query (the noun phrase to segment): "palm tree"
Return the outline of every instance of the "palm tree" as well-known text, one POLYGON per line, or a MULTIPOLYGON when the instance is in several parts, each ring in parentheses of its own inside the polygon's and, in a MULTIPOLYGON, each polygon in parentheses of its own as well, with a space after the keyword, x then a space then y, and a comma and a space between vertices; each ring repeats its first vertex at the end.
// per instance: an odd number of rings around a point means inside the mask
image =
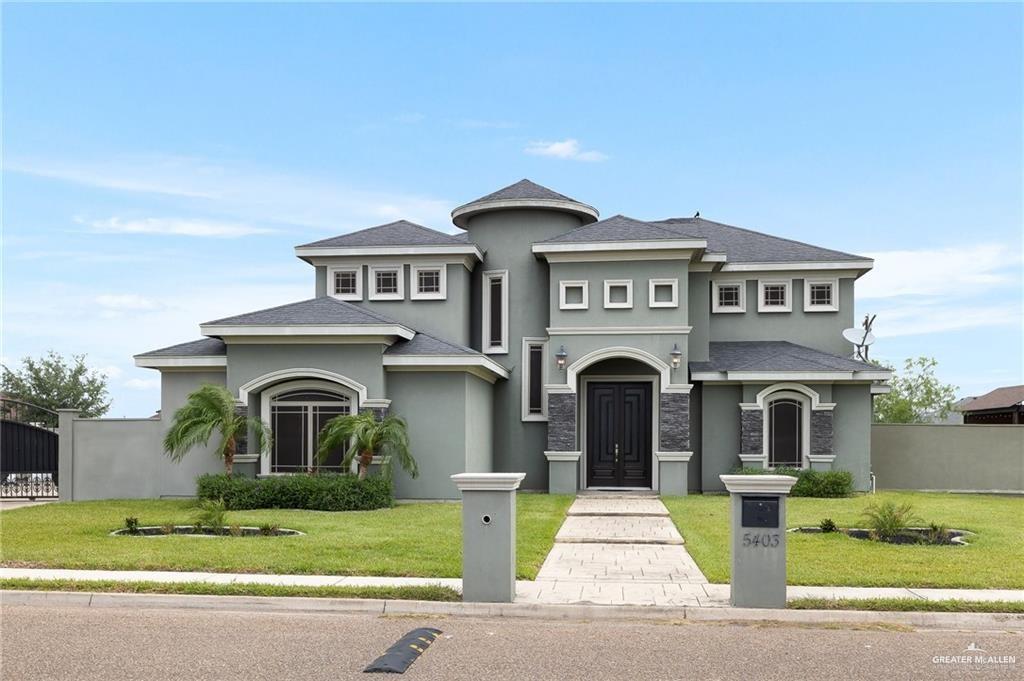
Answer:
POLYGON ((175 412, 172 424, 164 439, 164 450, 174 461, 179 461, 192 449, 198 445, 206 445, 215 431, 219 432, 221 439, 216 451, 223 460, 226 474, 232 474, 238 439, 244 437, 250 428, 253 432, 259 452, 265 453, 270 437, 270 428, 257 418, 249 418, 236 412, 236 403, 233 396, 225 387, 211 384, 204 384, 189 395, 185 405, 175 412))
POLYGON ((359 464, 359 479, 365 479, 374 454, 382 456, 381 474, 390 479, 392 471, 392 459, 396 458, 404 470, 414 478, 418 477, 418 468, 411 454, 406 422, 398 416, 387 416, 378 420, 371 410, 356 414, 339 416, 329 420, 320 433, 317 457, 322 462, 329 456, 330 452, 340 447, 348 446, 342 462, 343 468, 349 468, 357 455, 359 464))

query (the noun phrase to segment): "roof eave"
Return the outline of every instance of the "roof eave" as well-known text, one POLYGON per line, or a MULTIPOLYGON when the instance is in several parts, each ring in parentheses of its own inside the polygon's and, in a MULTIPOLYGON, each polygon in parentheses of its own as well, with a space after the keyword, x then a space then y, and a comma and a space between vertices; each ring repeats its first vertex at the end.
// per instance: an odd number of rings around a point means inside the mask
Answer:
POLYGON ((200 326, 201 334, 220 339, 259 336, 293 337, 298 336, 387 336, 409 340, 415 335, 414 331, 400 324, 382 323, 373 324, 204 324, 200 326))
POLYGON ((295 256, 307 262, 311 262, 310 258, 319 257, 344 256, 352 257, 385 256, 432 255, 459 255, 474 258, 480 263, 483 259, 483 254, 475 244, 439 244, 437 245, 399 245, 377 246, 323 246, 319 247, 309 246, 301 246, 295 247, 295 256))
POLYGON ((137 367, 159 369, 192 368, 205 368, 214 369, 227 366, 227 359, 225 355, 161 355, 157 356, 142 354, 133 356, 134 362, 137 367))
POLYGON ((498 199, 500 200, 476 201, 455 208, 451 214, 452 220, 455 225, 463 229, 467 229, 469 220, 474 216, 486 212, 501 210, 520 210, 531 209, 550 210, 569 213, 583 219, 583 224, 589 224, 595 222, 599 219, 599 213, 596 208, 580 202, 554 199, 498 199))

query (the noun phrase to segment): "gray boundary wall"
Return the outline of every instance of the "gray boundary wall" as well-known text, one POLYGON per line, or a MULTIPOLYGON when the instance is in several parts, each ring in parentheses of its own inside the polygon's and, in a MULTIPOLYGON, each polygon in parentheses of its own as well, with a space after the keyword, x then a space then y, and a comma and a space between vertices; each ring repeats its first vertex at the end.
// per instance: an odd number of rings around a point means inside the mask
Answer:
POLYGON ((1024 493, 1024 427, 1007 425, 873 424, 871 428, 872 467, 878 489, 898 489, 1024 493))

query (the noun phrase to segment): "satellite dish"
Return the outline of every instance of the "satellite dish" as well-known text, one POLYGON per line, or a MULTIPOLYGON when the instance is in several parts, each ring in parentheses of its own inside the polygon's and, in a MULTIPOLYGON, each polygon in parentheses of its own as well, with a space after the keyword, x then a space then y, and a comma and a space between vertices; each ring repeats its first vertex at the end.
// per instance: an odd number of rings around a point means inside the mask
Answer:
POLYGON ((875 336, 869 331, 865 332, 863 328, 857 327, 844 330, 842 334, 845 339, 855 345, 860 346, 869 346, 875 342, 875 336))

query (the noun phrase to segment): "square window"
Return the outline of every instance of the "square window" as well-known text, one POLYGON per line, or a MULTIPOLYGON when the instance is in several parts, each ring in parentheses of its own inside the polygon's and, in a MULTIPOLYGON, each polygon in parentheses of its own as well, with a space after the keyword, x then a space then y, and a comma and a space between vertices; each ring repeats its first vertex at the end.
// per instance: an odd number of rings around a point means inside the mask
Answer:
POLYGON ((404 300, 404 278, 403 267, 399 265, 375 266, 370 265, 370 300, 404 300))
POLYGON ((357 281, 356 272, 352 271, 336 271, 334 274, 334 292, 338 295, 355 295, 357 287, 357 281))
POLYGON ((584 280, 579 281, 559 281, 559 287, 560 293, 559 308, 563 310, 584 310, 589 308, 589 282, 584 280))
POLYGON ((440 272, 436 270, 422 270, 418 272, 418 293, 440 293, 440 272))
POLYGON ((446 300, 446 278, 447 270, 444 264, 412 264, 411 269, 411 280, 412 290, 410 298, 416 300, 446 300))
POLYGON ((353 301, 362 300, 362 266, 337 266, 327 268, 327 294, 340 300, 353 301))
POLYGON ((779 284, 772 284, 764 286, 764 296, 763 298, 765 306, 785 306, 786 302, 786 286, 779 284))
POLYGON ((740 304, 740 287, 737 285, 722 286, 718 290, 718 305, 721 307, 738 307, 740 304))
POLYGON ((651 279, 649 282, 649 307, 654 308, 674 308, 678 307, 678 279, 651 279))
POLYGON ((811 295, 810 297, 812 305, 832 305, 832 289, 831 284, 811 284, 811 295))
POLYGON ((604 307, 612 309, 620 308, 625 309, 632 308, 632 280, 605 280, 604 285, 604 307))
POLYGON ((745 304, 746 282, 737 280, 733 281, 712 281, 712 313, 745 313, 745 304))
POLYGON ((838 302, 837 298, 838 286, 838 278, 834 279, 806 279, 804 286, 804 311, 809 312, 823 312, 838 311, 838 302))
POLYGON ((759 289, 758 312, 791 312, 790 287, 791 282, 786 280, 766 281, 759 281, 759 289))
POLYGON ((398 290, 398 276, 396 271, 378 271, 376 274, 376 292, 379 294, 396 294, 398 290))

